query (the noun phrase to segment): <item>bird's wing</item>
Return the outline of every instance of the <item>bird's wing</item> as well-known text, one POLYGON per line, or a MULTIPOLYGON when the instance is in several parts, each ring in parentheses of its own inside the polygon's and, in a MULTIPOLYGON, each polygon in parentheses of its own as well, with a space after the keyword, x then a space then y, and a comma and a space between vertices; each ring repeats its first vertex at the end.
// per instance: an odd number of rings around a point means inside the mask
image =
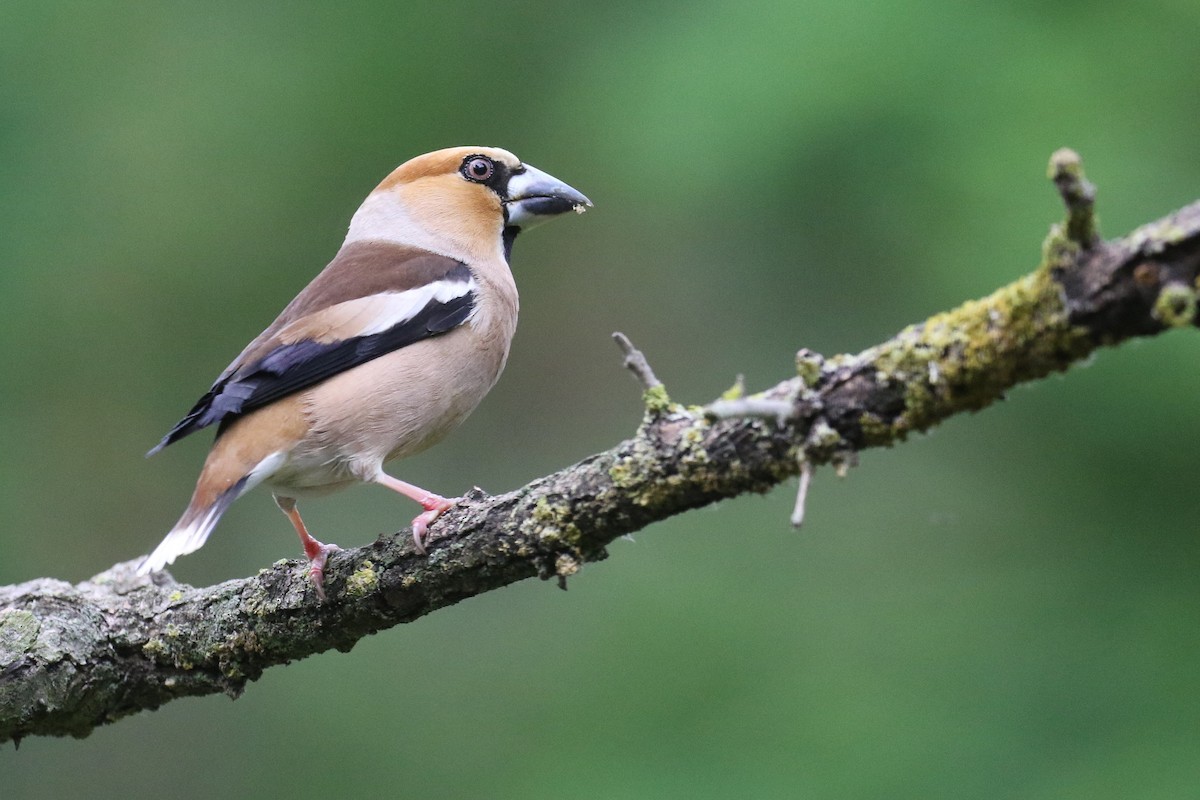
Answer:
POLYGON ((419 341, 445 333, 466 322, 475 306, 478 287, 468 266, 450 258, 408 248, 372 244, 373 253, 340 254, 226 370, 180 422, 173 427, 150 454, 198 430, 217 423, 223 423, 373 359, 419 341), (353 280, 366 263, 376 267, 362 280, 353 280), (390 280, 383 274, 392 271, 390 280))

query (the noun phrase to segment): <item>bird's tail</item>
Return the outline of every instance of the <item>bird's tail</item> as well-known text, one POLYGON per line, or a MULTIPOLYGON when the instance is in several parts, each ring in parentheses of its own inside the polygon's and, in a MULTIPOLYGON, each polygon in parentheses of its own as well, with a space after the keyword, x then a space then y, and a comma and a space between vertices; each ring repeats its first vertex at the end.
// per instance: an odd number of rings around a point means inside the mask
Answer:
POLYGON ((218 494, 211 502, 202 502, 199 490, 179 520, 158 546, 139 565, 138 574, 145 575, 162 569, 181 555, 193 552, 202 546, 225 511, 247 488, 247 479, 251 476, 246 476, 218 494))
POLYGON ((157 547, 139 565, 138 572, 143 575, 159 570, 181 555, 193 552, 203 545, 223 514, 236 499, 275 473, 285 462, 288 449, 305 430, 294 407, 277 403, 273 406, 258 410, 236 420, 219 433, 206 459, 190 502, 180 519, 157 547), (294 438, 287 440, 262 435, 274 432, 281 426, 294 438), (286 428, 289 424, 297 430, 286 428))

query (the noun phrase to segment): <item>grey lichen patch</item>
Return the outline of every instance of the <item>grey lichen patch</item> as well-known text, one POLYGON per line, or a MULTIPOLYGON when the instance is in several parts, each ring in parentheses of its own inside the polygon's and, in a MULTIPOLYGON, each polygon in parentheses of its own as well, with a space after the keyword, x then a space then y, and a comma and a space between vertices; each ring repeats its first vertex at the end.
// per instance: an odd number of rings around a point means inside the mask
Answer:
POLYGON ((561 578, 566 578, 574 575, 578 573, 582 567, 580 560, 574 555, 570 553, 561 553, 556 557, 554 565, 555 573, 561 578))
POLYGON ((374 569, 374 564, 369 560, 365 560, 360 568, 350 575, 346 581, 346 593, 353 598, 362 597, 376 590, 379 584, 378 576, 374 569))
POLYGON ((1147 255, 1155 255, 1163 252, 1166 248, 1179 243, 1189 236, 1189 231, 1178 223, 1176 219, 1172 216, 1141 226, 1131 233, 1125 240, 1131 248, 1147 255))
POLYGON ((817 462, 826 462, 837 452, 846 449, 847 445, 841 434, 824 419, 820 418, 813 423, 810 429, 804 445, 805 457, 809 460, 817 462))
POLYGON ((0 667, 14 663, 18 658, 34 649, 40 630, 40 624, 37 618, 32 612, 21 609, 0 612, 0 667))
POLYGON ((1197 307, 1197 295, 1195 290, 1181 282, 1172 282, 1163 287, 1156 299, 1152 313, 1154 317, 1168 327, 1187 327, 1193 325, 1196 319, 1197 307))
POLYGON ((162 635, 152 637, 142 645, 142 653, 148 659, 156 663, 172 665, 184 670, 192 670, 195 665, 195 654, 188 652, 186 631, 175 624, 168 622, 162 627, 162 635))
MULTIPOLYGON (((243 594, 242 604, 245 612, 257 618, 264 619, 278 612, 282 606, 289 602, 288 593, 278 591, 272 582, 264 581, 256 581, 250 585, 249 589, 243 594)), ((290 562, 285 559, 274 564, 275 569, 288 566, 290 562)))

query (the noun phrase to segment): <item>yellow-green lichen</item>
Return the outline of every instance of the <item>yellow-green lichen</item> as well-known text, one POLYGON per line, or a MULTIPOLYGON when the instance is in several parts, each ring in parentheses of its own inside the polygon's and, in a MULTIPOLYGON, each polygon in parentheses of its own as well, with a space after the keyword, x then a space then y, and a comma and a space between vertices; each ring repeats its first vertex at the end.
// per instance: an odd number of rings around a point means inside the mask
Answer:
POLYGON ((643 401, 647 412, 652 415, 660 415, 672 410, 672 403, 665 388, 661 383, 645 390, 643 394, 643 401))
POLYGON ((744 376, 739 375, 734 384, 720 395, 720 399, 729 401, 741 399, 745 394, 744 376))
POLYGON ((712 424, 703 416, 705 410, 692 414, 685 414, 682 409, 676 407, 668 425, 659 430, 663 443, 678 453, 677 471, 665 474, 654 446, 647 441, 640 439, 636 440, 632 452, 609 467, 609 474, 617 488, 622 490, 634 503, 646 507, 658 507, 676 497, 681 487, 693 484, 705 490, 717 487, 728 475, 728 467, 715 471, 706 447, 707 436, 712 424))
POLYGON ((824 361, 820 355, 806 349, 802 349, 796 355, 796 368, 798 376, 806 388, 814 388, 820 377, 824 361))
POLYGON ((545 497, 539 497, 527 521, 523 526, 526 532, 544 541, 554 542, 561 541, 571 544, 577 544, 581 534, 576 524, 570 520, 571 509, 568 504, 555 504, 545 497))
POLYGON ((1068 268, 1075 263, 1082 250, 1081 245, 1068 236, 1067 228, 1064 223, 1053 223, 1042 247, 1042 264, 1040 269, 1068 268))
POLYGON ((897 438, 892 426, 885 423, 881 418, 874 414, 866 412, 861 415, 859 422, 862 432, 865 446, 876 446, 890 444, 897 438))
POLYGON ((681 482, 685 479, 694 483, 703 491, 714 491, 719 489, 720 485, 733 476, 744 471, 744 466, 736 459, 727 464, 718 466, 713 463, 706 446, 710 423, 702 417, 696 417, 682 432, 679 439, 680 451, 680 468, 681 476, 667 476, 668 484, 672 478, 679 478, 681 482))
POLYGON ((657 481, 649 482, 643 486, 641 490, 635 493, 632 498, 635 503, 641 506, 649 508, 656 508, 665 505, 667 501, 676 496, 679 489, 688 482, 684 477, 678 474, 662 475, 657 481))
MULTIPOLYGON (((923 430, 953 412, 982 408, 1015 384, 1059 370, 1091 349, 1090 336, 1085 328, 1070 325, 1061 298, 1060 287, 1052 276, 1052 264, 1078 246, 1052 234, 1046 263, 1038 270, 981 299, 967 302, 955 309, 933 316, 923 324, 907 328, 891 341, 863 355, 875 364, 877 382, 904 386, 905 410, 892 424, 892 432, 897 439, 911 430, 923 430)), ((872 435, 883 435, 876 426, 872 435)))
POLYGON ((149 640, 143 645, 142 650, 145 655, 152 660, 158 661, 163 659, 169 653, 169 649, 166 644, 162 639, 156 637, 149 640))
POLYGON ((680 442, 685 447, 683 458, 685 466, 691 466, 709 463, 710 460, 707 451, 704 447, 706 422, 697 419, 696 423, 684 430, 680 438, 680 442))
POLYGON ((369 560, 365 560, 361 567, 348 577, 346 583, 346 593, 352 597, 362 597, 378 589, 378 576, 374 569, 374 564, 369 560))
POLYGON ((1195 290, 1180 282, 1172 282, 1163 287, 1156 299, 1152 313, 1154 317, 1168 327, 1184 327, 1191 326, 1195 322, 1197 310, 1197 296, 1195 290))
POLYGON ((627 496, 633 503, 645 507, 656 507, 666 494, 683 483, 684 479, 679 474, 661 475, 655 479, 657 464, 652 452, 639 453, 638 449, 645 446, 640 443, 632 455, 623 457, 615 462, 608 471, 616 489, 627 496))
POLYGON ((183 592, 179 590, 175 590, 169 594, 168 599, 171 602, 180 602, 183 598, 183 592))
POLYGON ((616 487, 622 489, 627 488, 633 481, 635 474, 632 458, 624 457, 614 462, 608 471, 609 475, 616 487))

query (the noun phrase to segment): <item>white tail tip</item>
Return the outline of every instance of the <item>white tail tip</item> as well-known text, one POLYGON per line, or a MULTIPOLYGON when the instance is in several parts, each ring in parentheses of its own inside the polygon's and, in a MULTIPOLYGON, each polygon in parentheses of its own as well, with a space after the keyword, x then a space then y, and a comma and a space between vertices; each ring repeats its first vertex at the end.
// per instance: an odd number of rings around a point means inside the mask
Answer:
POLYGON ((159 545, 140 564, 137 571, 139 575, 145 575, 162 569, 168 564, 172 563, 178 556, 194 552, 204 544, 228 504, 219 502, 194 519, 189 520, 187 513, 165 537, 159 545))
POLYGON ((190 506, 160 544, 142 561, 137 570, 138 575, 145 575, 162 569, 181 555, 193 552, 202 546, 223 514, 239 496, 255 486, 275 471, 284 460, 284 452, 275 452, 265 458, 248 473, 223 491, 210 506, 197 511, 190 506))

